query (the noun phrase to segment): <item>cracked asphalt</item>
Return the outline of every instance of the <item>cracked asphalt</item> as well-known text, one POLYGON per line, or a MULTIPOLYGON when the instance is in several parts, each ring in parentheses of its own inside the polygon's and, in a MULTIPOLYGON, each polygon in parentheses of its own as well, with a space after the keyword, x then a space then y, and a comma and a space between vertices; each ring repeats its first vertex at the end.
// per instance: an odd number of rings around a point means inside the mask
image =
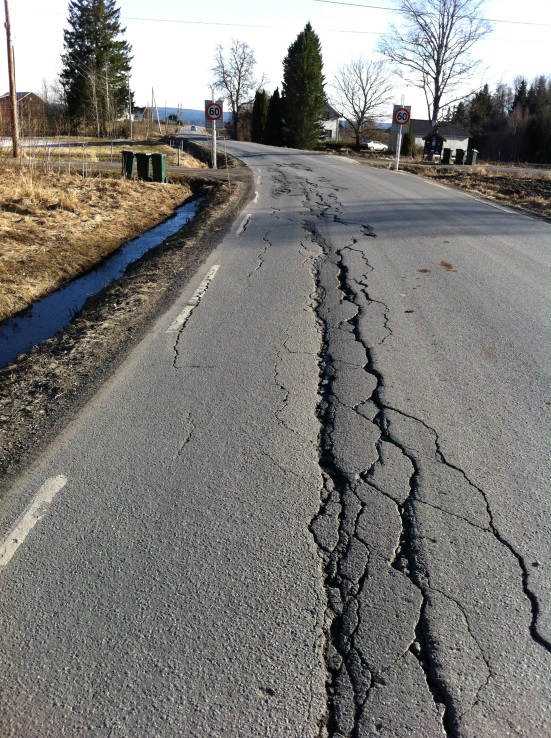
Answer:
POLYGON ((2 539, 46 479, 68 480, 0 576, 1 657, 0 728, 5 736, 57 736, 85 731, 98 736, 309 736, 313 738, 546 736, 551 734, 551 657, 548 429, 548 341, 549 225, 412 177, 317 154, 232 143, 228 148, 252 168, 257 190, 217 249, 97 395, 20 478, 2 502, 2 539))

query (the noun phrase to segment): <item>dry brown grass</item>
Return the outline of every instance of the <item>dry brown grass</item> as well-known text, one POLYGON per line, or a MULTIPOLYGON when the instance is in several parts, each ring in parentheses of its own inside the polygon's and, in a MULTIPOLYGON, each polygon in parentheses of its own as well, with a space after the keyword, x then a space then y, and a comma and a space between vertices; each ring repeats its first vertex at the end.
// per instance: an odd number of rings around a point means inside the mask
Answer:
MULTIPOLYGON (((165 154, 167 166, 179 166, 189 168, 206 168, 204 164, 182 150, 178 155, 178 150, 163 143, 154 141, 138 143, 129 141, 122 143, 117 142, 112 145, 102 140, 88 139, 70 146, 58 146, 54 139, 40 146, 26 147, 21 148, 21 157, 27 166, 44 169, 55 168, 70 161, 74 168, 81 169, 89 164, 99 162, 121 162, 121 151, 130 149, 138 153, 158 153, 165 154)), ((11 147, 6 147, 1 150, 3 158, 7 159, 11 158, 11 147)))
POLYGON ((522 208, 531 212, 551 218, 551 177, 547 174, 536 174, 519 171, 511 172, 488 169, 463 169, 459 170, 441 169, 437 167, 415 168, 415 173, 427 177, 435 178, 442 182, 463 188, 500 202, 522 208))
POLYGON ((4 320, 98 263, 124 243, 165 219, 191 194, 189 186, 180 184, 164 184, 125 180, 117 176, 99 176, 83 178, 77 173, 22 169, 4 165, 0 174, 0 321, 4 320))

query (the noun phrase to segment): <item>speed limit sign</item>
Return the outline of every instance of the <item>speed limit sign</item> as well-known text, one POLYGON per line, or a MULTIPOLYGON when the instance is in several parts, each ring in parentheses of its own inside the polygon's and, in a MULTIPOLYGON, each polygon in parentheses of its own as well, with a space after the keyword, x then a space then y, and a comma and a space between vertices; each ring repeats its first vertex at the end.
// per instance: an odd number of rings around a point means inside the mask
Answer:
POLYGON ((221 104, 212 102, 207 102, 205 109, 205 115, 208 120, 212 121, 221 120, 223 112, 221 104))
POLYGON ((395 109, 393 118, 395 123, 401 126, 409 124, 410 118, 410 113, 408 109, 404 107, 399 107, 395 109))

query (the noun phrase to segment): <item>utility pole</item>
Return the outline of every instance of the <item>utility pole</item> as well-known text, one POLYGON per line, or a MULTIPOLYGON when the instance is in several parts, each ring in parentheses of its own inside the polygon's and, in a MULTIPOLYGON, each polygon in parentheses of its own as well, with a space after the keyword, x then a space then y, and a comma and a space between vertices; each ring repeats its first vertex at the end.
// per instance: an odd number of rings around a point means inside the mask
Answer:
POLYGON ((106 95, 106 102, 107 124, 107 135, 110 135, 110 116, 109 93, 108 70, 108 66, 106 63, 105 69, 105 73, 106 95))
POLYGON ((5 10, 5 23, 7 43, 10 95, 12 111, 12 125, 13 157, 19 159, 19 132, 18 119, 17 96, 15 78, 14 58, 13 47, 11 40, 11 30, 9 12, 8 0, 4 0, 5 10))
POLYGON ((130 76, 128 76, 128 111, 129 117, 130 137, 131 141, 133 136, 132 113, 132 101, 130 85, 130 76))

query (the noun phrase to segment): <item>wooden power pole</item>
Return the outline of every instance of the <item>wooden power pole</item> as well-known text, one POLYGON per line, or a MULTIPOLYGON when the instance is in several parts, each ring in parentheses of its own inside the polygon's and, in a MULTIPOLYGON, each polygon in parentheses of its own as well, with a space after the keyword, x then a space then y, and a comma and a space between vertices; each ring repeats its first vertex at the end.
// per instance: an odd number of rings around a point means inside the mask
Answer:
POLYGON ((9 12, 8 0, 4 0, 5 10, 5 23, 7 43, 9 78, 9 85, 12 113, 12 130, 13 152, 14 158, 19 158, 19 132, 18 119, 17 96, 15 78, 14 58, 13 47, 11 39, 11 32, 9 12))

